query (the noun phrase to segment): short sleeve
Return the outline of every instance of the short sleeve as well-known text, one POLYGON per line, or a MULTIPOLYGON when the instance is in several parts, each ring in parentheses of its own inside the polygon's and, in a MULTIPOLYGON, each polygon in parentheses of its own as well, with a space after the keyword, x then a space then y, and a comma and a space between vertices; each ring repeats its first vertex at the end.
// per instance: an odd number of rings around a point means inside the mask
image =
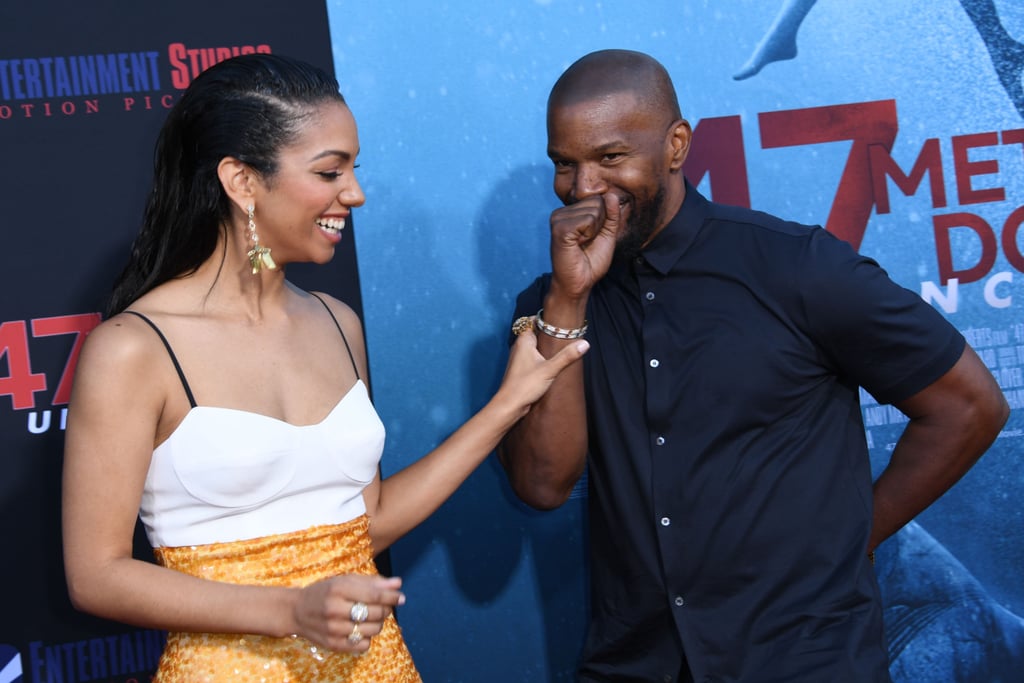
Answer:
POLYGON ((881 403, 896 403, 917 393, 944 375, 960 358, 966 343, 962 335, 942 315, 913 292, 895 283, 875 261, 858 253, 849 245, 821 228, 810 233, 802 271, 798 277, 806 323, 812 335, 841 375, 851 379, 871 393, 881 403))

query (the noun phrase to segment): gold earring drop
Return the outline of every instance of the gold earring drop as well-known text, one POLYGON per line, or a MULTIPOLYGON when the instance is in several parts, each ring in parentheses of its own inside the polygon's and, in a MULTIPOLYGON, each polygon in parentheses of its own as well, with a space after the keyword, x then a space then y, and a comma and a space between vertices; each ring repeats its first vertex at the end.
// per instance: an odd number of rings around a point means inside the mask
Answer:
POLYGON ((254 220, 254 205, 250 204, 247 208, 248 216, 248 236, 253 245, 247 254, 251 265, 253 275, 257 274, 264 268, 270 270, 274 270, 278 267, 271 256, 271 249, 260 245, 258 236, 254 220))

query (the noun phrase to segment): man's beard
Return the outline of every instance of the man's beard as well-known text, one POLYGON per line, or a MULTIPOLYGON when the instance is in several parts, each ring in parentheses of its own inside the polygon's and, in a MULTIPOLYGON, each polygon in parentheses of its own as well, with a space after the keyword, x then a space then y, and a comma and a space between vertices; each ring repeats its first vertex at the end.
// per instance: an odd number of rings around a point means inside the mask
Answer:
POLYGON ((635 202, 625 227, 625 231, 617 242, 615 252, 616 258, 625 261, 629 261, 640 255, 644 246, 653 233, 661 216, 665 193, 665 186, 659 186, 658 190, 651 199, 642 203, 635 202))

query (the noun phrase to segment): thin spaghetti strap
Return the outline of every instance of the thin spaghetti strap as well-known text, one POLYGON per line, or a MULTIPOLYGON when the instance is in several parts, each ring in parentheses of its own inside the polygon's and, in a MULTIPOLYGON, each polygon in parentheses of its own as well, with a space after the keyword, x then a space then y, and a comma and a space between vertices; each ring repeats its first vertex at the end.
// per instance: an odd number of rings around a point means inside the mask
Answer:
POLYGON ((158 327, 146 316, 136 311, 130 310, 126 310, 123 312, 135 315, 147 323, 157 334, 163 343, 170 357, 185 391, 191 407, 195 408, 197 405, 192 392, 181 367, 167 339, 158 327))
POLYGON ((357 379, 361 379, 357 365, 346 337, 339 322, 325 301, 318 295, 316 293, 310 292, 310 294, 319 300, 323 305, 331 317, 341 335, 357 378, 357 379))

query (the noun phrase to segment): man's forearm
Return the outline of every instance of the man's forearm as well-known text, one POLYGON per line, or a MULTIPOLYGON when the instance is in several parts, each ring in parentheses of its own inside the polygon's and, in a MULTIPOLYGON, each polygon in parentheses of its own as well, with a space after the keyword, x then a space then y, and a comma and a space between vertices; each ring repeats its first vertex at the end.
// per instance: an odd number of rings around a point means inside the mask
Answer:
POLYGON ((587 446, 587 440, 582 371, 579 367, 570 367, 558 378, 549 391, 505 437, 499 449, 499 456, 515 492, 525 503, 540 509, 551 509, 564 503, 584 468, 587 446))
POLYGON ((999 387, 972 349, 967 346, 961 358, 949 372, 928 388, 897 406, 911 419, 896 445, 889 464, 874 485, 873 524, 869 549, 873 549, 930 505, 959 480, 992 444, 1009 415, 1009 408, 999 387))

